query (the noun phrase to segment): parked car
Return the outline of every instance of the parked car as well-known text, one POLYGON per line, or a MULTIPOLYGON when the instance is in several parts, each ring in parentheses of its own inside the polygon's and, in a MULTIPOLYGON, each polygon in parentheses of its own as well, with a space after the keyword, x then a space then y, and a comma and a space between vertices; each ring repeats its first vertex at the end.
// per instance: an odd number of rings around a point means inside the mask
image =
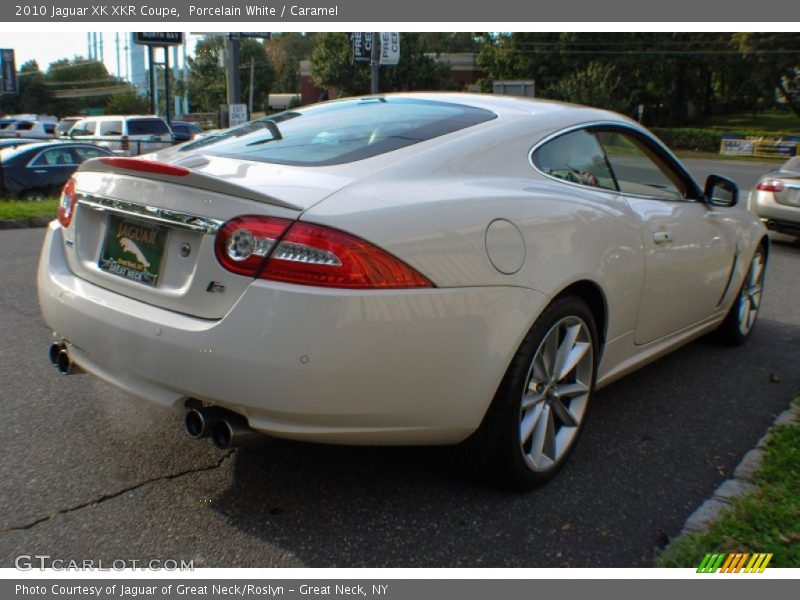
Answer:
POLYGON ((68 134, 70 138, 92 142, 109 149, 120 155, 135 155, 148 153, 164 149, 173 143, 172 133, 166 121, 158 116, 102 116, 98 117, 89 117, 79 121, 70 129, 68 134))
POLYGON ((0 119, 0 138, 16 137, 33 138, 51 138, 55 137, 56 123, 47 121, 40 121, 28 119, 21 119, 8 118, 4 119, 0 119))
POLYGON ((202 134, 204 130, 196 123, 184 121, 172 121, 170 125, 173 135, 173 140, 176 142, 183 142, 191 140, 198 134, 202 134))
POLYGON ((56 128, 56 137, 60 138, 64 138, 68 137, 68 132, 79 121, 84 118, 80 116, 72 116, 70 117, 64 117, 58 121, 56 128))
POLYGON ((793 236, 800 239, 800 157, 791 157, 780 168, 764 175, 750 193, 748 201, 748 208, 764 222, 767 228, 778 233, 793 236))
POLYGON ((2 184, 3 197, 11 196, 26 199, 39 199, 51 196, 57 196, 60 190, 80 164, 88 159, 103 156, 114 156, 112 152, 90 144, 62 142, 36 142, 0 150, 0 184, 2 184))
POLYGON ((195 438, 210 436, 220 448, 238 444, 259 432, 290 439, 343 444, 463 444, 468 463, 506 485, 527 489, 553 476, 573 449, 595 390, 709 331, 731 344, 742 344, 753 330, 761 299, 769 239, 759 220, 739 205, 736 183, 713 174, 702 189, 672 153, 637 122, 607 111, 545 101, 479 95, 430 93, 346 99, 292 110, 243 135, 223 137, 203 146, 201 154, 177 145, 146 160, 116 157, 87 161, 64 188, 57 219, 47 231, 38 272, 38 295, 45 321, 55 333, 49 356, 63 374, 79 367, 135 395, 184 412, 186 433, 195 438))

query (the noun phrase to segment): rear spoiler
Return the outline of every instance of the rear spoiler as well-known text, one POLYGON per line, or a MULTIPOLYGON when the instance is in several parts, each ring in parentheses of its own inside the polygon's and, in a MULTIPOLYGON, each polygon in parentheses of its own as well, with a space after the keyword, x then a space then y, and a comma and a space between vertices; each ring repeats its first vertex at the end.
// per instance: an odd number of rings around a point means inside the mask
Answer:
POLYGON ((176 165, 137 158, 121 157, 101 157, 88 160, 81 164, 77 171, 103 172, 126 175, 172 183, 252 200, 299 211, 303 207, 216 176, 192 170, 188 167, 200 167, 209 163, 203 156, 193 155, 190 160, 182 161, 183 165, 176 165))

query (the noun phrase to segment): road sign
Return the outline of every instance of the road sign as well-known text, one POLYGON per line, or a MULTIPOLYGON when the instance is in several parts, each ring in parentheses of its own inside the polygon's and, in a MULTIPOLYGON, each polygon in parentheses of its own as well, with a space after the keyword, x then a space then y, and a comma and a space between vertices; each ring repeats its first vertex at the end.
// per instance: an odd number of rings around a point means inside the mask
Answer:
POLYGON ((183 44, 183 32, 134 32, 134 43, 143 45, 166 46, 183 44))
POLYGON ((240 125, 248 121, 248 109, 247 104, 228 104, 229 127, 240 125))
POLYGON ((381 44, 380 65, 397 65, 400 57, 400 36, 399 32, 381 32, 381 44))
POLYGON ((0 49, 0 94, 10 94, 18 92, 17 77, 15 65, 15 57, 13 49, 0 49))
POLYGON ((351 35, 353 50, 353 58, 356 63, 369 63, 371 60, 371 56, 373 40, 373 32, 353 32, 351 35))

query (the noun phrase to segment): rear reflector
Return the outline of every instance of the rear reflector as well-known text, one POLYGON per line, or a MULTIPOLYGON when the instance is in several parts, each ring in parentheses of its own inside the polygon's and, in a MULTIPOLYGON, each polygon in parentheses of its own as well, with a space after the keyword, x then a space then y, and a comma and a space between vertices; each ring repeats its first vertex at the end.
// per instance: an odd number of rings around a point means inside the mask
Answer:
POLYGON ((57 218, 62 227, 66 228, 70 225, 74 212, 76 200, 76 183, 71 177, 64 186, 60 197, 57 212, 57 218))
POLYGON ((340 231, 308 223, 296 222, 279 242, 259 276, 265 279, 297 284, 341 288, 376 289, 433 287, 430 281, 403 262, 381 249, 363 240, 340 231))
POLYGON ((180 177, 189 175, 191 171, 185 168, 143 159, 120 157, 103 157, 98 160, 105 164, 117 168, 148 173, 180 177))
POLYGON ((759 182, 757 186, 758 190, 770 192, 782 192, 785 188, 784 184, 782 181, 774 179, 766 179, 759 182))

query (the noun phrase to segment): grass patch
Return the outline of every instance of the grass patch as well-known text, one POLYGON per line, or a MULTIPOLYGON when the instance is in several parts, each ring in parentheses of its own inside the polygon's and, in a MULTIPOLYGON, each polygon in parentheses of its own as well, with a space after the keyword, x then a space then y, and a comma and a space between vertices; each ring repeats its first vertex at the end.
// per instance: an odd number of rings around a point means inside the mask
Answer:
POLYGON ((713 118, 710 125, 718 129, 744 129, 777 132, 791 132, 800 133, 800 118, 791 111, 765 111, 754 115, 750 113, 720 116, 713 118))
POLYGON ((58 201, 57 199, 47 199, 40 201, 8 200, 0 200, 0 220, 27 220, 41 218, 55 218, 58 201))
POLYGON ((790 425, 782 425, 773 430, 766 445, 764 462, 755 479, 760 489, 756 492, 736 500, 708 532, 690 534, 677 539, 657 558, 657 567, 697 567, 707 552, 759 552, 774 553, 769 567, 800 567, 800 424, 790 425))

